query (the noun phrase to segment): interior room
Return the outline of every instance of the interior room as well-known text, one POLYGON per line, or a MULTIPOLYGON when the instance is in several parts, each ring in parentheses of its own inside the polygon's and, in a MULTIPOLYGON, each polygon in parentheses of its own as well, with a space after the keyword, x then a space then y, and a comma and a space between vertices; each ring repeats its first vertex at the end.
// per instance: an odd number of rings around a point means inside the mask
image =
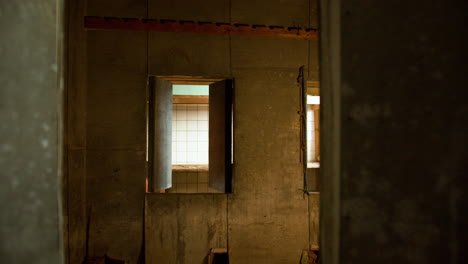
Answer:
POLYGON ((318 29, 318 3, 314 1, 277 2, 217 1, 129 1, 118 4, 114 1, 76 1, 70 8, 68 31, 69 79, 68 98, 68 168, 81 164, 79 169, 68 170, 68 184, 66 218, 71 219, 65 231, 69 247, 68 258, 71 263, 78 263, 87 257, 107 256, 131 263, 172 263, 204 263, 213 249, 229 253, 229 263, 284 263, 299 262, 304 250, 318 249, 319 193, 305 191, 304 150, 300 132, 304 129, 301 117, 305 85, 319 87, 318 38, 307 40, 272 37, 223 35, 192 32, 172 32, 96 29, 86 25, 85 17, 111 17, 275 26, 318 29), (172 105, 172 117, 163 118, 170 106, 155 110, 149 109, 153 103, 156 109, 165 104, 168 86, 194 85, 204 83, 209 86, 209 117, 204 125, 210 131, 181 130, 187 129, 191 103, 172 105), (212 86, 223 80, 230 80, 232 100, 230 111, 232 136, 222 136, 226 131, 224 126, 215 131, 212 127, 218 122, 212 115, 219 114, 224 110, 212 110, 213 101, 212 86), (195 165, 182 157, 193 139, 203 149, 209 150, 209 159, 195 165), (216 176, 232 173, 226 182, 216 185, 216 176), (194 137, 192 132, 209 134, 209 148, 200 143, 208 141, 208 136, 194 137), (223 152, 233 155, 226 161, 223 152), (212 149, 224 145, 225 150, 212 149))
POLYGON ((464 263, 466 236, 464 206, 466 199, 465 171, 467 110, 465 93, 466 2, 454 0, 428 4, 422 1, 260 0, 98 0, 19 0, 0 3, 2 67, 0 105, 1 134, 0 151, 1 180, 0 259, 2 263, 86 264, 109 263, 142 264, 237 264, 442 263, 464 263))

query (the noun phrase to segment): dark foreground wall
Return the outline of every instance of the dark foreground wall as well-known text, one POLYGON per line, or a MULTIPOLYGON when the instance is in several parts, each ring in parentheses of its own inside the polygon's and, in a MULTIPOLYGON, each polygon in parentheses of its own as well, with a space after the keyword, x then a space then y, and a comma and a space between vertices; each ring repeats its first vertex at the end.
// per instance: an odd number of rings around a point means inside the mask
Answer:
POLYGON ((0 262, 15 264, 26 263, 55 264, 62 263, 61 212, 59 201, 59 159, 60 125, 58 113, 61 93, 58 83, 58 72, 61 66, 57 58, 57 28, 57 17, 58 9, 56 0, 32 1, 23 0, 19 1, 0 1, 0 8, 0 142, 0 262))
POLYGON ((467 226, 464 211, 466 204, 467 113, 466 94, 466 48, 467 44, 466 1, 441 1, 428 3, 423 1, 324 1, 342 3, 334 21, 339 27, 330 27, 332 37, 338 34, 341 39, 341 54, 338 80, 341 103, 341 156, 341 171, 338 179, 341 183, 340 202, 339 263, 463 263, 462 259, 466 254, 466 237, 461 230, 467 226))

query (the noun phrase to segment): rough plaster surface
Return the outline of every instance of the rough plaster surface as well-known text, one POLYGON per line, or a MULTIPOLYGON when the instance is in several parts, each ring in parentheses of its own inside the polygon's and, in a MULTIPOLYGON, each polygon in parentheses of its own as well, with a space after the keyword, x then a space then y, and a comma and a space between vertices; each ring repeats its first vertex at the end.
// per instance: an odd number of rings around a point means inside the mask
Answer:
POLYGON ((223 22, 229 22, 230 7, 231 1, 227 0, 220 0, 216 1, 212 0, 198 1, 190 1, 182 0, 168 1, 152 0, 148 2, 148 11, 149 17, 159 19, 170 19, 181 20, 200 21, 223 22))
POLYGON ((206 263, 208 254, 211 248, 227 248, 227 194, 221 194, 149 194, 146 195, 145 212, 145 237, 146 263, 165 263, 169 264, 186 263, 191 263, 195 264, 206 263))
POLYGON ((88 149, 120 149, 140 151, 145 151, 146 147, 146 64, 146 34, 139 32, 91 31, 87 35, 88 45, 88 57, 87 80, 88 84, 87 97, 87 143, 88 149))
MULTIPOLYGON (((198 255, 208 253, 198 251, 200 237, 205 237, 208 233, 203 229, 180 231, 182 227, 202 221, 213 221, 207 212, 224 212, 216 217, 228 230, 219 245, 229 245, 232 263, 297 263, 303 250, 309 246, 309 199, 302 194, 303 180, 299 149, 299 91, 296 82, 299 67, 303 65, 310 69, 310 76, 317 76, 316 44, 305 41, 151 32, 87 31, 85 41, 87 50, 85 76, 86 99, 82 103, 86 106, 85 172, 86 212, 89 219, 89 255, 108 254, 132 264, 144 262, 143 242, 153 238, 174 244, 174 251, 167 251, 168 256, 174 256, 176 249, 185 249, 179 252, 198 255), (146 212, 146 235, 143 234, 144 184, 146 174, 145 161, 145 116, 146 82, 148 74, 159 75, 184 75, 234 78, 236 82, 235 125, 236 154, 234 194, 220 195, 224 202, 214 202, 209 199, 198 199, 185 195, 148 195, 146 212), (162 239, 154 230, 161 230, 161 225, 170 226, 162 239), (156 218, 160 208, 168 212, 163 218, 156 218), (177 238, 168 233, 178 231, 177 238), (170 215, 177 219, 173 223, 170 215)), ((87 1, 86 15, 133 17, 165 18, 183 20, 218 21, 296 26, 306 26, 316 21, 316 5, 305 1, 285 2, 257 1, 251 9, 245 1, 172 1, 149 0, 147 10, 143 1, 87 1)), ((154 252, 147 248, 146 261, 154 261, 151 257, 161 255, 156 245, 154 252)), ((176 258, 179 263, 192 263, 189 256, 176 258)))
POLYGON ((125 260, 133 264, 142 257, 142 230, 144 198, 145 162, 144 152, 140 154, 134 151, 120 150, 97 150, 88 152, 87 157, 88 161, 87 168, 88 213, 89 223, 89 256, 102 256, 106 253, 110 256, 125 260))
POLYGON ((65 128, 64 143, 66 147, 65 155, 63 184, 64 196, 66 200, 64 204, 64 229, 65 249, 65 257, 68 263, 82 263, 86 254, 86 224, 87 220, 86 191, 86 120, 87 116, 86 105, 86 96, 87 90, 82 88, 86 86, 86 33, 82 26, 85 11, 84 2, 80 1, 68 1, 66 8, 66 43, 67 49, 65 50, 66 62, 65 95, 66 101, 65 128))
POLYGON ((63 263, 61 231, 61 210, 59 202, 59 147, 60 127, 58 113, 61 101, 58 81, 59 63, 57 59, 57 1, 0 1, 0 31, 2 35, 0 43, 1 64, 0 69, 0 206, 0 263, 24 263, 53 264, 63 263))
POLYGON ((368 1, 342 2, 342 118, 341 234, 340 253, 341 263, 463 263, 466 238, 462 231, 466 218, 462 217, 466 208, 466 182, 462 179, 466 174, 467 115, 466 92, 462 87, 466 86, 466 34, 465 4, 460 1, 450 1, 427 4, 418 2, 397 1, 375 4, 368 1))
POLYGON ((264 25, 276 25, 292 27, 307 27, 309 24, 309 9, 311 1, 305 0, 273 1, 264 1, 234 0, 236 1, 231 1, 231 19, 233 23, 255 24, 264 25))
POLYGON ((79 0, 87 3, 85 4, 86 10, 86 15, 93 16, 119 17, 135 17, 144 18, 147 14, 147 10, 148 0, 118 0, 114 1, 102 0, 79 0))
POLYGON ((320 228, 319 223, 320 201, 320 194, 317 193, 309 194, 309 241, 311 248, 315 248, 319 247, 319 232, 320 228))
MULTIPOLYGON (((299 260, 301 249, 308 247, 307 197, 303 196, 301 189, 303 188, 299 150, 299 125, 297 113, 298 91, 295 81, 298 72, 294 69, 263 69, 255 70, 251 67, 247 69, 235 68, 232 73, 236 76, 235 133, 235 170, 234 193, 229 196, 229 240, 230 260, 234 263, 293 263, 299 260)), ((270 65, 277 65, 281 63, 277 56, 261 56, 269 52, 261 51, 256 60, 261 63, 269 60, 270 65)), ((272 44, 272 50, 277 49, 272 44)))
POLYGON ((136 32, 118 32, 112 31, 104 32, 92 31, 87 33, 87 53, 88 57, 87 76, 86 125, 87 129, 86 180, 87 195, 86 200, 89 223, 89 256, 102 256, 106 254, 115 258, 124 260, 128 263, 143 263, 144 258, 143 243, 143 220, 146 168, 146 129, 146 67, 147 63, 146 50, 146 33, 136 32))
POLYGON ((149 45, 148 49, 149 55, 149 72, 160 75, 206 76, 208 74, 211 76, 218 76, 225 77, 230 75, 230 45, 229 36, 207 35, 184 33, 149 32, 149 45))

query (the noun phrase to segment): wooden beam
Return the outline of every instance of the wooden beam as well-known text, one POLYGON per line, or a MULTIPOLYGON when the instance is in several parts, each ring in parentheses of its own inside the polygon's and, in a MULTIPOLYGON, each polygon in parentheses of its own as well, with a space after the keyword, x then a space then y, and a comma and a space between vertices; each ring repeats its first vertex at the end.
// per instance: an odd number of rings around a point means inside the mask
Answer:
POLYGON ((196 171, 197 172, 208 172, 209 170, 209 169, 208 165, 204 164, 189 164, 185 165, 172 165, 172 169, 173 171, 192 172, 196 171))
POLYGON ((173 101, 172 99, 173 104, 208 104, 209 102, 209 96, 203 95, 173 95, 173 101))
POLYGON ((290 27, 273 26, 240 24, 218 23, 206 22, 184 21, 148 19, 128 18, 120 18, 98 17, 86 16, 84 20, 86 29, 119 30, 147 31, 170 32, 195 33, 205 34, 224 35, 249 36, 256 37, 266 37, 290 39, 303 40, 318 40, 318 30, 310 28, 290 27))
POLYGON ((215 82, 223 80, 223 78, 211 78, 192 76, 155 76, 161 79, 169 81, 173 84, 178 85, 209 85, 215 82))

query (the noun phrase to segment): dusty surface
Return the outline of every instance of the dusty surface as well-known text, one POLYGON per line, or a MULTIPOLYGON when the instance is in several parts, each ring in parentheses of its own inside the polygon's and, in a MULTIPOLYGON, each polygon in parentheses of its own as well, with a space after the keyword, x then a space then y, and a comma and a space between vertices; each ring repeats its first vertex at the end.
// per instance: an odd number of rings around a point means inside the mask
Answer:
POLYGON ((39 1, 0 1, 0 31, 2 36, 0 42, 1 61, 0 66, 0 236, 0 262, 20 264, 26 263, 53 264, 63 263, 62 238, 62 216, 60 179, 62 126, 60 109, 62 101, 63 87, 61 86, 62 76, 61 54, 58 46, 61 34, 57 24, 60 18, 60 1, 47 0, 39 1))
MULTIPOLYGON (((77 48, 77 52, 85 50, 86 61, 81 64, 85 71, 80 79, 86 82, 75 91, 83 91, 84 101, 69 101, 86 113, 85 163, 86 178, 82 178, 77 171, 71 178, 85 183, 85 215, 89 222, 89 252, 93 255, 107 254, 131 263, 142 263, 146 251, 148 256, 160 256, 163 249, 171 256, 177 253, 207 254, 208 250, 194 253, 199 246, 208 247, 210 239, 199 245, 198 239, 206 236, 204 229, 180 232, 176 236, 167 234, 161 238, 157 235, 167 226, 158 224, 171 222, 169 216, 157 220, 150 214, 162 211, 171 212, 170 216, 183 218, 170 225, 174 232, 185 223, 208 220, 215 213, 227 227, 223 243, 228 246, 232 263, 296 263, 300 258, 302 250, 317 241, 317 212, 309 219, 310 206, 308 197, 303 195, 303 179, 299 148, 299 89, 296 82, 299 67, 305 65, 309 79, 317 81, 317 41, 306 41, 260 38, 219 36, 181 33, 94 31, 87 31, 82 43, 86 46, 77 48), (146 223, 143 217, 145 210, 146 83, 148 75, 163 75, 204 76, 212 78, 235 78, 234 138, 235 142, 234 189, 232 194, 216 194, 225 201, 220 205, 205 199, 195 200, 184 194, 147 195, 146 202, 152 205, 151 210, 146 212, 146 223), (144 239, 154 247, 150 253, 144 247, 144 239), (174 245, 174 252, 163 248, 163 244, 174 245), (219 205, 226 209, 218 216, 219 205), (154 242, 151 238, 163 239, 161 243, 154 242), (308 231, 312 223, 313 233, 308 231)), ((158 1, 131 1, 88 1, 84 13, 91 16, 150 17, 182 20, 215 21, 307 27, 317 25, 315 1, 300 0, 285 2, 259 1, 252 7, 250 2, 242 1, 168 2, 158 1)), ((71 229, 70 236, 86 237, 82 231, 83 223, 74 223, 76 228, 71 229)), ((83 245, 76 241, 69 255, 78 256, 83 245)), ((200 263, 198 257, 191 260, 187 254, 186 263, 200 263)), ((78 210, 74 210, 75 215, 84 215, 78 210)), ((169 263, 176 263, 176 258, 170 258, 169 263)))

